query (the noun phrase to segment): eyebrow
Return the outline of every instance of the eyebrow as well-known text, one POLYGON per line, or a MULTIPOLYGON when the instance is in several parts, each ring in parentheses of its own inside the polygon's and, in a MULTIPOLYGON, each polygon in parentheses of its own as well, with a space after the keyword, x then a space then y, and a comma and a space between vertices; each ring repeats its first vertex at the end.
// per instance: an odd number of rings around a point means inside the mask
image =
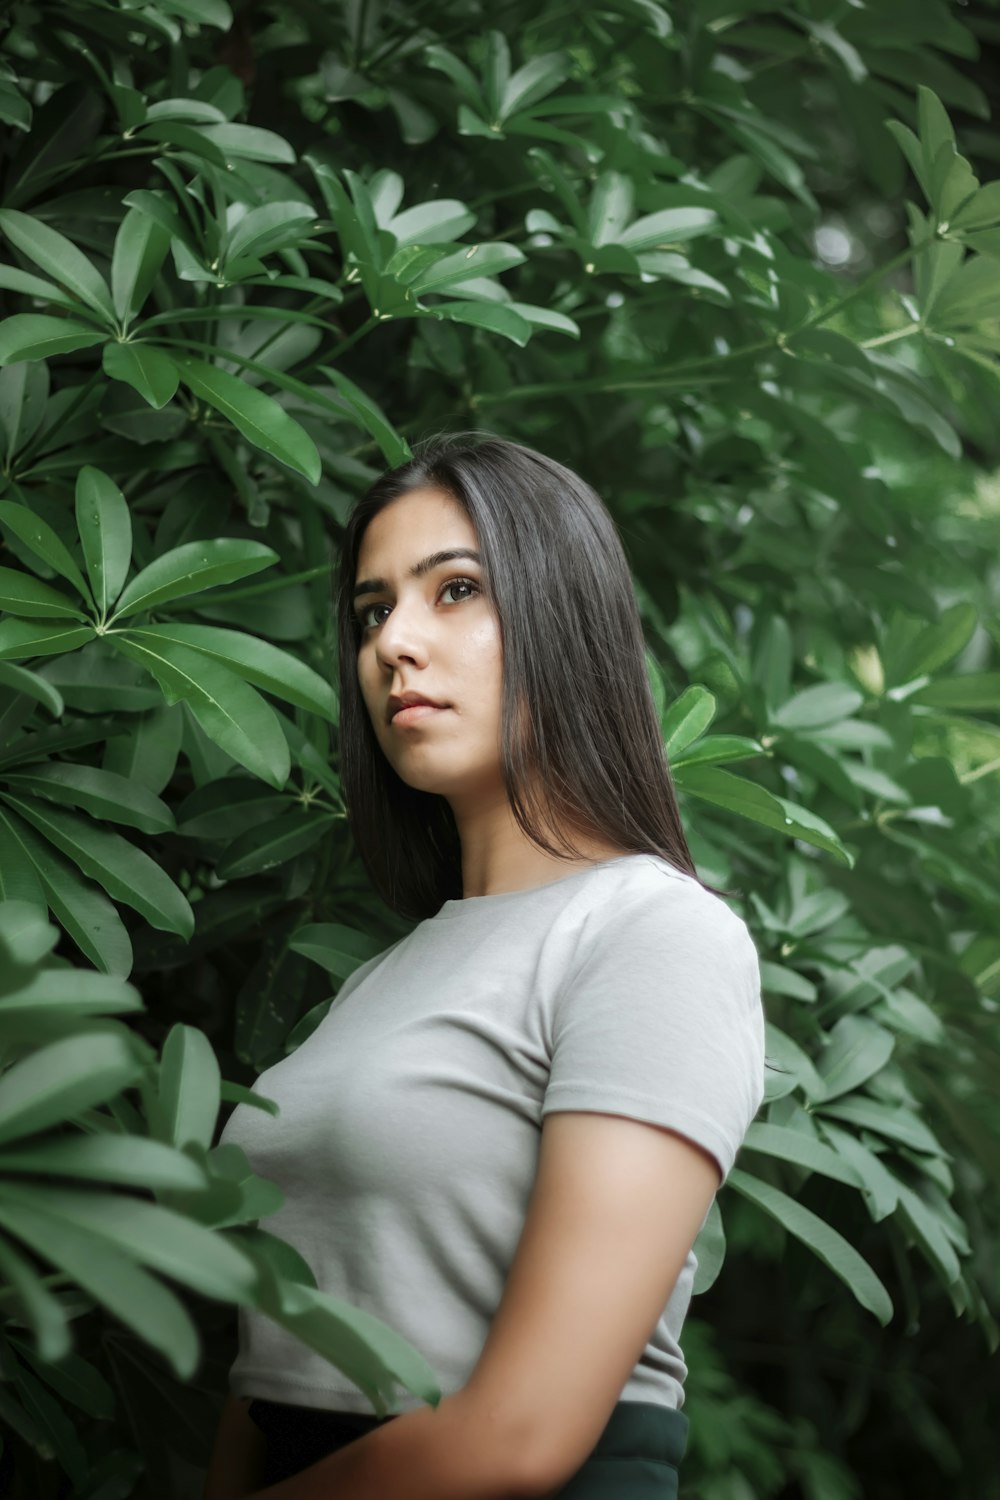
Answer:
MULTIPOLYGON (((435 552, 424 558, 409 569, 409 577, 420 578, 444 563, 459 559, 468 559, 481 565, 482 559, 478 551, 467 548, 455 548, 435 552)), ((374 578, 359 582, 353 589, 352 600, 356 601, 362 595, 372 592, 378 592, 390 588, 386 579, 374 578)))

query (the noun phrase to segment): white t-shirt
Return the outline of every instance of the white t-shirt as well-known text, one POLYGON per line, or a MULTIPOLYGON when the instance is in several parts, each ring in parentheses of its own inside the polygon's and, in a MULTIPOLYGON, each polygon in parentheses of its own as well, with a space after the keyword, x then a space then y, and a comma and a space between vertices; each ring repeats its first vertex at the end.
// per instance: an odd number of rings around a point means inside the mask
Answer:
MULTIPOLYGON (((320 1024, 292 1054, 261 1073, 253 1089, 281 1106, 278 1118, 247 1104, 234 1108, 219 1142, 242 1146, 254 1171, 278 1184, 286 1201, 259 1226, 293 1245, 310 1265, 319 1288, 382 1319, 417 1348, 433 1366, 444 1396, 465 1386, 483 1349, 521 1233, 536 1172, 543 1116, 554 1111, 583 1110, 622 1115, 674 1129, 713 1154, 725 1178, 764 1094, 764 1024, 757 953, 745 924, 724 901, 657 856, 633 853, 525 890, 453 900, 349 976, 320 1024)), ((231 1393, 338 1411, 372 1413, 371 1401, 348 1377, 263 1314, 239 1308, 240 1348, 230 1374, 231 1393)), ((680 1408, 687 1369, 679 1342, 697 1264, 693 1250, 620 1398, 680 1408)), ((402 1388, 394 1412, 415 1409, 423 1400, 402 1388)))

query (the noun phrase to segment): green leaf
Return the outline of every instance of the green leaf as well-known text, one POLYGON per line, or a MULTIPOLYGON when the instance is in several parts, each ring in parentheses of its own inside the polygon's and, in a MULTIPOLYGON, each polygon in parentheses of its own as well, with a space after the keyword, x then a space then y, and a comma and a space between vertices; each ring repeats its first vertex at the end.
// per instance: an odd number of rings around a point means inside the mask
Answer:
POLYGON ((0 609, 22 617, 35 618, 73 618, 83 621, 87 618, 77 605, 61 592, 24 571, 0 567, 0 609))
POLYGON ((296 857, 324 837, 339 814, 312 810, 294 809, 273 820, 244 831, 222 852, 216 865, 216 875, 226 881, 270 871, 296 857))
POLYGON ((56 282, 65 287, 95 312, 110 327, 114 322, 114 308, 108 287, 90 260, 66 238, 43 222, 16 209, 0 209, 0 227, 14 245, 56 282))
POLYGON ((194 1373, 203 1354, 197 1329, 182 1301, 158 1281, 141 1269, 104 1236, 72 1225, 38 1207, 14 1202, 0 1193, 0 1223, 11 1234, 28 1244, 45 1263, 52 1266, 80 1287, 165 1358, 178 1380, 187 1381, 194 1373))
POLYGON ((91 466, 83 466, 77 477, 75 496, 75 512, 90 588, 99 611, 104 617, 119 595, 129 569, 132 547, 132 531, 129 507, 120 491, 108 475, 91 466))
POLYGON ((691 684, 675 701, 663 717, 662 726, 666 754, 671 761, 704 733, 715 717, 717 706, 715 696, 700 684, 691 684))
POLYGON ((0 664, 0 686, 8 689, 10 693, 23 695, 32 699, 43 705, 53 717, 58 718, 64 713, 65 705, 62 695, 49 683, 37 673, 3 660, 0 664))
POLYGON ((0 1172, 24 1171, 34 1175, 69 1177, 156 1190, 199 1191, 208 1185, 205 1170, 189 1155, 162 1142, 133 1135, 125 1137, 106 1134, 86 1137, 65 1136, 57 1140, 33 1142, 18 1149, 0 1151, 0 1172))
POLYGON ((170 703, 185 700, 205 734, 227 754, 268 784, 282 790, 287 782, 290 769, 290 752, 278 719, 270 707, 251 686, 198 651, 173 641, 158 640, 153 647, 148 640, 133 639, 131 635, 115 637, 116 648, 143 666, 156 678, 170 703))
POLYGON ((342 372, 329 365, 321 365, 317 368, 333 383, 352 414, 363 428, 376 440, 388 465, 394 467, 410 458, 413 453, 405 438, 399 434, 374 400, 342 372))
POLYGON ((227 265, 241 256, 261 258, 286 246, 299 244, 309 232, 307 228, 317 217, 316 211, 311 205, 293 200, 285 202, 269 202, 250 209, 234 226, 227 237, 224 249, 224 258, 227 265))
POLYGON ((692 239, 706 233, 716 225, 718 216, 712 209, 694 207, 679 207, 662 210, 639 219, 618 235, 616 243, 624 246, 633 251, 656 248, 664 249, 675 244, 692 239))
POLYGON ((567 316, 553 310, 515 301, 505 302, 505 307, 525 320, 532 326, 552 331, 561 332, 578 339, 581 335, 579 325, 567 316))
POLYGON ((851 685, 836 682, 817 684, 798 692, 771 715, 772 723, 779 728, 793 731, 814 728, 851 718, 864 702, 864 695, 851 685))
POLYGON ((13 266, 0 265, 0 288, 16 291, 25 295, 52 302, 74 313, 80 314, 84 312, 76 298, 53 283, 13 266))
POLYGON ((44 363, 23 362, 11 364, 0 370, 0 442, 6 441, 6 457, 8 470, 12 468, 11 460, 35 434, 45 417, 50 383, 48 369, 44 363))
POLYGON ((454 199, 439 199, 416 205, 384 221, 379 220, 380 225, 393 235, 399 248, 418 244, 427 246, 456 241, 474 225, 477 217, 464 203, 454 199))
POLYGON ((108 770, 69 762, 53 762, 31 766, 26 771, 6 773, 6 784, 15 790, 43 796, 62 804, 80 807, 95 818, 123 824, 151 834, 175 832, 175 819, 168 806, 157 796, 137 781, 108 770))
POLYGON ((127 324, 143 306, 151 290, 169 248, 170 234, 159 222, 135 208, 129 208, 118 228, 113 251, 111 271, 112 295, 115 313, 123 324, 127 324))
POLYGON ((129 934, 117 910, 100 889, 82 878, 74 865, 60 855, 23 820, 0 807, 0 823, 7 824, 7 848, 16 847, 22 850, 36 872, 53 915, 81 952, 101 972, 125 977, 131 972, 133 956, 129 934))
POLYGON ((834 1150, 798 1129, 758 1121, 751 1124, 744 1139, 743 1149, 762 1153, 856 1187, 862 1186, 858 1172, 834 1150))
POLYGON ((167 601, 195 593, 254 574, 278 561, 278 553, 264 544, 236 538, 212 538, 197 542, 187 542, 157 558, 134 577, 118 599, 114 618, 135 614, 167 601))
POLYGON ((227 123, 201 127, 198 133, 213 143, 227 156, 266 163, 294 165, 296 158, 293 148, 284 138, 269 130, 235 123, 227 123))
POLYGON ((177 360, 182 380, 194 394, 225 416, 250 443, 287 465, 315 485, 321 476, 321 459, 312 438, 274 399, 205 361, 183 356, 177 360))
POLYGON ((977 673, 958 673, 947 678, 932 682, 910 694, 908 702, 948 710, 964 710, 972 712, 994 712, 1000 709, 1000 672, 981 672, 977 673))
MULTIPOLYGON (((7 1236, 0 1243, 0 1271, 6 1284, 20 1300, 19 1320, 32 1330, 37 1354, 43 1361, 57 1363, 72 1355, 73 1341, 69 1328, 69 1314, 60 1299, 51 1292, 28 1260, 15 1250, 7 1236)), ((26 1393, 23 1378, 27 1372, 22 1369, 19 1383, 22 1396, 26 1393)))
POLYGON ((447 287, 459 287, 463 282, 479 277, 491 277, 525 262, 526 256, 515 246, 504 241, 479 244, 441 257, 411 285, 416 295, 432 292, 438 292, 447 287))
POLYGON ((869 1265, 840 1233, 817 1215, 769 1183, 754 1177, 738 1168, 732 1168, 727 1183, 777 1220, 788 1233, 801 1240, 841 1279, 861 1305, 874 1314, 883 1326, 889 1322, 893 1313, 892 1301, 883 1283, 869 1265))
POLYGON ((40 314, 17 314, 0 323, 0 366, 22 361, 38 360, 92 346, 105 341, 108 335, 74 319, 40 314))
POLYGON ((130 384, 153 408, 160 409, 172 399, 179 383, 180 373, 174 360, 164 351, 151 344, 143 342, 108 342, 103 349, 103 369, 109 377, 130 384))
POLYGON ((212 1044, 200 1028, 177 1022, 171 1027, 161 1051, 158 1097, 159 1126, 169 1143, 182 1149, 193 1143, 207 1151, 212 1147, 220 1100, 220 1069, 212 1044))
POLYGON ((87 1109, 100 1105, 136 1082, 142 1065, 127 1037, 119 1029, 65 1037, 40 1048, 10 1066, 0 1079, 0 1144, 42 1132, 87 1109))
POLYGON ((850 869, 855 861, 828 823, 804 807, 767 790, 758 784, 715 767, 689 765, 675 769, 675 781, 680 788, 713 804, 832 853, 850 869))
MULTIPOLYGON (((5 993, 0 1000, 0 1007, 6 1020, 16 1011, 34 1011, 52 1016, 79 1017, 84 1015, 123 1014, 139 1012, 144 1008, 140 993, 134 986, 102 975, 69 968, 46 968, 36 972, 28 982, 16 990, 5 993)), ((45 933, 55 931, 46 922, 41 931, 45 933)))
POLYGON ((69 582, 86 600, 90 600, 90 592, 79 569, 49 524, 25 505, 20 505, 10 499, 0 499, 0 525, 10 531, 30 550, 69 582))
POLYGON ((950 220, 951 232, 979 230, 1000 223, 1000 182, 995 181, 985 185, 968 200, 950 220))
POLYGON ((955 150, 955 136, 949 117, 940 100, 930 88, 920 85, 918 89, 918 126, 923 158, 925 177, 930 185, 934 161, 942 147, 947 145, 955 150))
POLYGON ((502 121, 519 111, 527 108, 553 91, 569 77, 573 68, 573 59, 569 52, 562 50, 554 50, 533 57, 509 78, 502 90, 497 118, 502 121))
POLYGON ((419 315, 476 326, 501 335, 522 347, 526 345, 532 335, 532 323, 513 310, 510 303, 452 301, 434 306, 419 315))
POLYGON ((115 832, 95 826, 89 820, 45 803, 28 801, 8 792, 5 797, 27 822, 72 860, 87 876, 97 881, 112 899, 134 908, 157 930, 174 932, 188 939, 194 930, 194 916, 191 906, 181 890, 152 858, 115 832))
POLYGON ((338 701, 334 689, 323 677, 296 657, 265 640, 236 630, 193 623, 170 623, 132 629, 130 638, 144 640, 173 640, 203 652, 254 685, 333 723, 339 722, 338 701))
POLYGON ((289 950, 307 957, 341 980, 347 979, 358 967, 384 950, 384 943, 366 932, 337 923, 311 923, 297 929, 288 942, 289 950))
POLYGON ((95 632, 90 625, 73 625, 40 620, 36 621, 7 618, 0 622, 0 658, 17 660, 32 656, 57 654, 74 650, 95 638, 95 632))
POLYGON ((713 765, 746 759, 768 753, 760 743, 748 737, 733 735, 712 735, 706 737, 689 749, 671 758, 671 765, 676 768, 689 765, 713 765))
POLYGON ((824 1084, 823 1101, 854 1092, 885 1067, 895 1048, 895 1038, 892 1033, 865 1017, 849 1014, 841 1017, 829 1032, 825 1048, 818 1060, 818 1069, 824 1084))

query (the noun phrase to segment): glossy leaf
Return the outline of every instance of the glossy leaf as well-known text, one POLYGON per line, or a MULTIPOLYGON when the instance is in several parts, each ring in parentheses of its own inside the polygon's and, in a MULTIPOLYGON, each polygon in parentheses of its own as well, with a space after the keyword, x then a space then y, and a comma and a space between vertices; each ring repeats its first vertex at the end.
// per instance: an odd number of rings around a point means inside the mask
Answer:
POLYGON ((105 341, 108 335, 77 319, 36 314, 18 314, 0 323, 0 365, 8 365, 15 362, 40 360, 86 348, 105 341))
POLYGON ((75 514, 91 593, 101 614, 105 615, 119 596, 129 569, 132 547, 132 529, 129 508, 121 492, 109 476, 93 466, 86 465, 78 473, 75 494, 75 514))
POLYGON ((188 542, 158 557, 133 578, 117 600, 115 618, 146 611, 157 605, 254 574, 278 561, 278 553, 263 544, 242 539, 221 537, 198 542, 188 542))
POLYGON ((786 1231, 802 1241, 841 1279, 862 1306, 875 1315, 884 1326, 892 1318, 893 1306, 888 1291, 871 1267, 836 1229, 813 1212, 768 1182, 751 1176, 740 1168, 733 1168, 726 1183, 777 1219, 786 1231))
POLYGON ((333 688, 316 672, 291 654, 265 640, 244 633, 215 626, 179 622, 134 629, 130 638, 141 640, 174 640, 203 652, 256 686, 335 723, 338 719, 337 699, 333 688))
POLYGON ((154 643, 127 635, 118 636, 115 647, 147 669, 157 679, 169 703, 185 701, 209 739, 255 775, 280 790, 286 784, 290 768, 289 747, 273 711, 253 688, 200 652, 178 642, 159 640, 154 643))
POLYGON ((54 281, 63 286, 94 312, 109 326, 113 325, 114 309, 109 289, 94 265, 70 240, 41 220, 15 209, 0 209, 0 229, 15 247, 54 281))
POLYGON ((177 361, 181 379, 195 395, 226 417, 249 442, 316 484, 321 474, 321 461, 314 442, 300 425, 272 398, 235 377, 203 361, 184 356, 177 361))
POLYGON ((102 359, 105 372, 112 378, 129 384, 155 409, 161 408, 173 398, 179 383, 180 373, 175 363, 166 352, 149 343, 139 341, 130 343, 108 342, 104 347, 102 359))
POLYGON ((6 796, 9 803, 28 823, 72 860, 84 874, 97 881, 112 899, 133 907, 155 928, 189 937, 194 928, 194 916, 188 900, 166 873, 150 856, 113 831, 101 828, 83 818, 42 801, 29 801, 9 791, 6 796))

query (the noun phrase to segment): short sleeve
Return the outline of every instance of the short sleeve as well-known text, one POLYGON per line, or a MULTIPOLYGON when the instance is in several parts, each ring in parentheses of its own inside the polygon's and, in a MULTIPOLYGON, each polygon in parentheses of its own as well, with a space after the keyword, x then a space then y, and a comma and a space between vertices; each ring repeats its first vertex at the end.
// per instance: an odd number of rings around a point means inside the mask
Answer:
POLYGON ((554 1006, 551 1069, 540 1113, 574 1110, 619 1114, 674 1129, 709 1152, 718 1162, 724 1183, 764 1095, 765 1039, 758 956, 746 925, 722 900, 692 881, 632 895, 609 911, 591 917, 581 934, 575 965, 554 1006))

